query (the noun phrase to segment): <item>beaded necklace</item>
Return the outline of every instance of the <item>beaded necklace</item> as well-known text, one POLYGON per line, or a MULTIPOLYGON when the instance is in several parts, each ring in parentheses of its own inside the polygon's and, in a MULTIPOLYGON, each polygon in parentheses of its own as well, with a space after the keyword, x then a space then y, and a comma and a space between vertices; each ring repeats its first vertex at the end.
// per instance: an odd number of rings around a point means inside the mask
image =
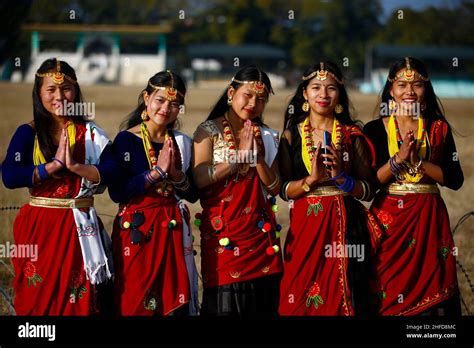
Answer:
MULTIPOLYGON (((145 123, 143 121, 140 128, 144 149, 146 154, 150 169, 154 168, 157 164, 157 157, 156 152, 151 143, 150 135, 145 123)), ((170 196, 173 192, 173 186, 166 179, 156 184, 156 192, 161 195, 165 197, 170 196)), ((165 143, 169 139, 169 135, 168 130, 166 130, 165 137, 165 143)))
MULTIPOLYGON (((228 117, 228 113, 226 112, 222 121, 223 128, 224 138, 228 145, 230 151, 237 151, 236 143, 234 135, 228 117)), ((256 142, 257 143, 258 151, 260 154, 264 155, 264 145, 263 140, 261 134, 260 127, 256 125, 252 125, 256 142)), ((240 165, 239 174, 245 177, 250 168, 249 163, 243 163, 240 165)))

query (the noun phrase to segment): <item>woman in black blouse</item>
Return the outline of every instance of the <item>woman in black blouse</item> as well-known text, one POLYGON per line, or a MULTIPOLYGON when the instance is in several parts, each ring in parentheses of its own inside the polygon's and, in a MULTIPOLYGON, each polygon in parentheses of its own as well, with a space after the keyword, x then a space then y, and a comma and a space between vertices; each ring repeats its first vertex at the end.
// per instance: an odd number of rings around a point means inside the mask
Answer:
POLYGON ((379 297, 379 314, 384 315, 447 314, 460 314, 459 292, 457 284, 455 255, 456 251, 450 229, 449 218, 445 205, 439 193, 438 184, 457 190, 462 186, 464 179, 451 130, 436 96, 424 65, 417 59, 408 57, 397 61, 392 65, 382 94, 380 118, 370 122, 364 128, 364 132, 375 145, 377 161, 377 178, 381 187, 370 209, 377 217, 384 230, 376 257, 378 280, 373 283, 373 290, 379 297))
POLYGON ((370 241, 375 241, 381 232, 373 217, 357 200, 370 200, 373 195, 373 176, 371 170, 370 145, 351 117, 348 97, 340 69, 333 62, 320 62, 305 72, 285 115, 285 130, 282 136, 279 151, 280 172, 283 180, 281 198, 294 201, 290 215, 291 221, 284 249, 284 274, 281 281, 280 315, 360 315, 369 313, 370 303, 368 281, 370 275, 368 270, 370 241), (327 147, 323 145, 325 133, 327 137, 327 147))
POLYGON ((116 270, 115 283, 115 300, 118 314, 127 316, 170 315, 198 314, 197 293, 197 273, 195 268, 188 208, 183 200, 194 202, 198 199, 193 185, 190 166, 192 142, 191 138, 175 129, 177 118, 185 101, 186 85, 180 76, 168 70, 159 72, 150 78, 139 96, 138 105, 122 126, 122 131, 116 136, 113 146, 115 158, 120 167, 114 183, 108 187, 111 198, 120 205, 114 224, 112 240, 116 270))

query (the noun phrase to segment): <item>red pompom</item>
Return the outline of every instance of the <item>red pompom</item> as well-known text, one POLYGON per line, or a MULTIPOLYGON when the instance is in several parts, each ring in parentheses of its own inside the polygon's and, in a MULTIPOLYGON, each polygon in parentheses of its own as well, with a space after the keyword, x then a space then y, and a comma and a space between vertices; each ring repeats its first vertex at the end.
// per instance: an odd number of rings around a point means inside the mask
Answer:
POLYGON ((275 253, 274 249, 272 248, 274 247, 267 247, 266 250, 266 254, 270 255, 274 255, 275 253))
POLYGON ((268 223, 266 223, 263 225, 263 229, 265 232, 269 232, 271 229, 271 224, 267 222, 268 223))

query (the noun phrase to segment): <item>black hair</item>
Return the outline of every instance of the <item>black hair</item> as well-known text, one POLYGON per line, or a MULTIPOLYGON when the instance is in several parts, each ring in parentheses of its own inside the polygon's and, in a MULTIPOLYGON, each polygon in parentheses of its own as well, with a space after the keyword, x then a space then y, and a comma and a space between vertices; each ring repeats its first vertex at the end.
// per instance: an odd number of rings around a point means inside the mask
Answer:
MULTIPOLYGON (((444 109, 439 99, 435 93, 430 79, 427 81, 423 81, 425 88, 424 100, 423 102, 426 107, 423 111, 423 115, 427 120, 432 121, 439 119, 447 120, 444 115, 444 109)), ((388 116, 381 113, 383 109, 380 105, 387 105, 392 96, 390 95, 390 91, 393 82, 391 82, 387 79, 379 100, 380 102, 377 107, 380 107, 379 116, 388 116)), ((429 78, 425 64, 416 58, 408 57, 410 63, 410 67, 415 70, 425 78, 429 78)), ((392 65, 389 71, 388 78, 393 79, 400 70, 406 67, 406 62, 405 58, 400 58, 392 65)))
MULTIPOLYGON (((254 65, 248 65, 239 70, 233 78, 242 81, 262 81, 265 85, 269 94, 273 92, 270 80, 268 76, 265 72, 254 65)), ((219 99, 213 107, 206 120, 212 120, 222 116, 228 111, 230 107, 227 103, 228 98, 227 93, 229 86, 231 86, 236 90, 243 85, 233 80, 225 90, 219 99)), ((262 115, 258 115, 253 121, 262 126, 264 125, 262 115)))
MULTIPOLYGON (((45 108, 41 100, 40 92, 44 77, 35 76, 34 86, 32 94, 33 102, 33 109, 34 125, 38 139, 40 149, 47 161, 54 156, 55 149, 53 137, 50 131, 53 123, 53 119, 50 113, 45 108)), ((50 72, 56 72, 57 66, 57 58, 52 58, 44 61, 37 71, 38 74, 42 74, 50 72)), ((64 61, 60 61, 60 71, 76 81, 77 79, 75 71, 69 64, 64 61)), ((74 103, 82 103, 83 99, 79 84, 74 82, 75 94, 74 103)), ((85 122, 84 116, 79 116, 73 121, 85 122)))
MULTIPOLYGON (((300 123, 308 116, 310 111, 306 112, 302 111, 302 104, 306 101, 303 95, 303 91, 312 79, 304 80, 298 85, 296 92, 290 101, 285 112, 284 126, 284 130, 300 123)), ((350 103, 347 91, 344 85, 336 81, 339 92, 338 104, 339 104, 343 107, 343 111, 339 114, 335 114, 336 119, 342 124, 347 125, 351 125, 356 124, 351 115, 352 107, 350 103)), ((339 81, 344 81, 344 77, 340 69, 335 63, 326 60, 320 62, 324 63, 324 69, 335 75, 339 81)), ((313 73, 320 70, 320 63, 318 63, 309 68, 304 72, 303 76, 308 76, 313 73)))
MULTIPOLYGON (((150 78, 145 88, 140 93, 137 106, 126 118, 120 125, 120 130, 127 130, 141 123, 142 121, 141 114, 146 108, 144 97, 144 91, 150 96, 155 90, 150 84, 150 83, 156 86, 165 87, 172 87, 176 89, 185 97, 186 91, 186 86, 184 80, 180 76, 173 72, 166 70, 168 71, 160 71, 150 78)), ((175 129, 177 121, 177 120, 168 125, 167 128, 171 130, 175 129)), ((181 97, 178 93, 177 100, 184 105, 184 97, 181 97)))

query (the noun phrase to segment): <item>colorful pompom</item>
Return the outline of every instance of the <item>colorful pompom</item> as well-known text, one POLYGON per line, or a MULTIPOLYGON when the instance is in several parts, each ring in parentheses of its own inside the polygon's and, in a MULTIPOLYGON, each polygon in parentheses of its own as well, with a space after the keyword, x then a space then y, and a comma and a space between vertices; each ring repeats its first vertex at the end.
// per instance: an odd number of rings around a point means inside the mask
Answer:
POLYGON ((225 247, 225 246, 229 245, 230 241, 229 238, 221 238, 220 240, 219 238, 219 243, 220 245, 225 247))
POLYGON ((168 226, 168 228, 172 229, 173 228, 177 225, 177 224, 176 220, 172 219, 174 220, 169 221, 168 226))
POLYGON ((266 253, 269 255, 274 255, 275 253, 275 251, 273 247, 267 247, 266 249, 266 253))

